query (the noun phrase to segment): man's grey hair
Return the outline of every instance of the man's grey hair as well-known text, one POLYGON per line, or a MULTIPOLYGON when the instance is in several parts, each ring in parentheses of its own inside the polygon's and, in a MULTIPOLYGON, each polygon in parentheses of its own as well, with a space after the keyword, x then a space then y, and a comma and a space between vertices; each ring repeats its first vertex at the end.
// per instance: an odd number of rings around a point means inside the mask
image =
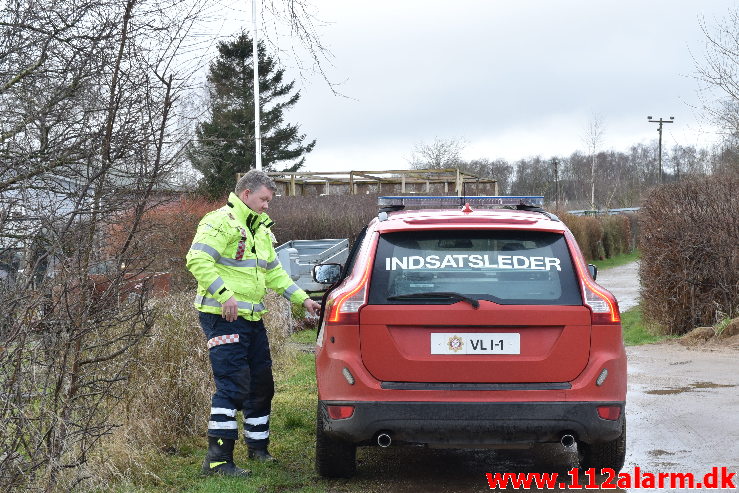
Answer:
POLYGON ((249 190, 253 192, 263 186, 275 193, 277 192, 277 187, 273 179, 266 174, 265 172, 254 169, 252 169, 239 179, 235 187, 234 193, 238 196, 245 190, 249 190))

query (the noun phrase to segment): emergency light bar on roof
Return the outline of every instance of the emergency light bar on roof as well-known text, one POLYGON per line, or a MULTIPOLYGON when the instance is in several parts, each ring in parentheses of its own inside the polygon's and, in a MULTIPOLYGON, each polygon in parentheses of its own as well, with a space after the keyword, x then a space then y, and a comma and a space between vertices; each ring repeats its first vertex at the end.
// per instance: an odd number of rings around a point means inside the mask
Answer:
POLYGON ((497 208, 509 206, 543 207, 544 196, 429 196, 383 196, 378 198, 378 207, 384 211, 401 210, 407 208, 413 208, 432 207, 437 208, 462 207, 468 204, 473 207, 482 208, 497 208))

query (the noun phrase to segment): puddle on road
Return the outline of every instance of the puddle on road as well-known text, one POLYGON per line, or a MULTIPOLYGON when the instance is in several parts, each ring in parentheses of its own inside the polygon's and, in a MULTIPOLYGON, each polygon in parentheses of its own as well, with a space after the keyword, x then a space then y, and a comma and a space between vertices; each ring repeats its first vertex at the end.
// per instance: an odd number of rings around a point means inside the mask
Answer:
POLYGON ((650 390, 645 392, 646 394, 657 395, 673 395, 697 390, 721 388, 729 388, 736 387, 736 385, 726 384, 718 384, 710 382, 696 382, 688 386, 676 388, 650 390))
POLYGON ((650 450, 648 453, 653 456, 658 457, 666 455, 674 455, 674 453, 659 449, 655 449, 657 450, 650 450))

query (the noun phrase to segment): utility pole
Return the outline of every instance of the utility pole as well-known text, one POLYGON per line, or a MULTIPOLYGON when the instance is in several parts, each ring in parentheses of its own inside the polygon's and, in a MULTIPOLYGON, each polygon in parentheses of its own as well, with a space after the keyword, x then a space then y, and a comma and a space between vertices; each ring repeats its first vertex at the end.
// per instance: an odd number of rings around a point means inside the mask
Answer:
POLYGON ((262 171, 262 165, 261 140, 260 117, 260 96, 258 66, 258 34, 257 11, 258 11, 257 4, 259 0, 252 0, 253 36, 253 77, 255 125, 255 161, 256 169, 262 171))
POLYGON ((652 116, 648 116, 648 122, 658 123, 659 143, 658 160, 659 158, 659 183, 662 184, 663 182, 662 154, 662 129, 663 123, 674 123, 674 116, 669 117, 669 120, 665 120, 660 117, 659 120, 652 119, 652 116))

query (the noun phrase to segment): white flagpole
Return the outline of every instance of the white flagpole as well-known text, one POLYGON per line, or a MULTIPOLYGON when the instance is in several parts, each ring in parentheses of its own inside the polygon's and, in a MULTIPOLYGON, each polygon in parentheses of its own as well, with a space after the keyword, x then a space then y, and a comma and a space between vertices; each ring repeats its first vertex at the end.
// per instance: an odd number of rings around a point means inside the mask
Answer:
POLYGON ((257 16, 258 8, 257 6, 258 0, 252 0, 253 34, 253 73, 254 77, 253 82, 254 89, 255 123, 255 135, 256 169, 262 171, 262 166, 261 140, 260 119, 260 94, 259 85, 258 62, 258 29, 257 16))

